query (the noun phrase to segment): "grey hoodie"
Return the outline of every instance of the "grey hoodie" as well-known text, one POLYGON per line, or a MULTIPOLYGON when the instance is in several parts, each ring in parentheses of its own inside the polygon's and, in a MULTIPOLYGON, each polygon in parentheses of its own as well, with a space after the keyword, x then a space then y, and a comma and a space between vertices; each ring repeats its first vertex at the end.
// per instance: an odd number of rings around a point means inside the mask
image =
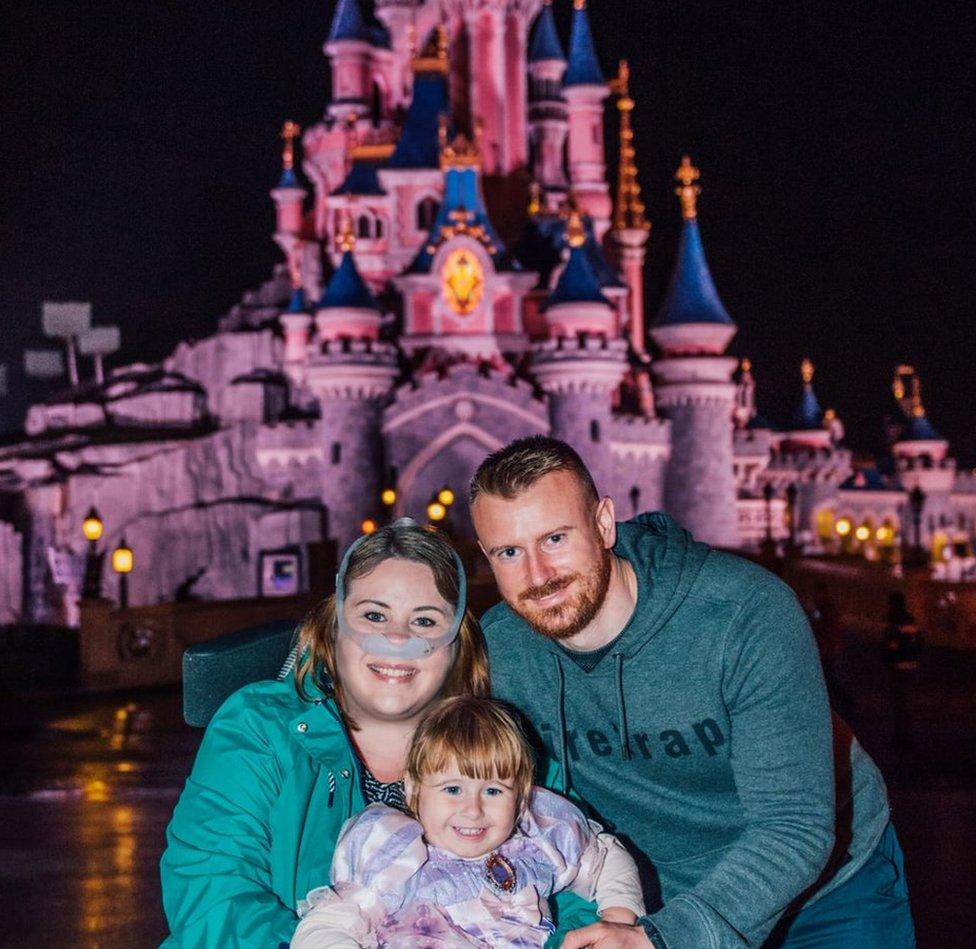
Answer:
POLYGON ((840 722, 833 733, 825 688, 809 625, 791 590, 763 568, 700 544, 664 514, 645 514, 619 526, 615 554, 631 562, 639 583, 636 609, 610 651, 587 673, 560 646, 536 634, 504 603, 493 608, 483 617, 495 694, 523 711, 544 754, 561 767, 557 790, 576 793, 605 827, 622 838, 640 865, 650 917, 670 949, 759 946, 784 912, 822 894, 856 871, 872 852, 889 819, 885 787, 876 767, 840 722), (836 805, 832 744, 839 747, 836 805))

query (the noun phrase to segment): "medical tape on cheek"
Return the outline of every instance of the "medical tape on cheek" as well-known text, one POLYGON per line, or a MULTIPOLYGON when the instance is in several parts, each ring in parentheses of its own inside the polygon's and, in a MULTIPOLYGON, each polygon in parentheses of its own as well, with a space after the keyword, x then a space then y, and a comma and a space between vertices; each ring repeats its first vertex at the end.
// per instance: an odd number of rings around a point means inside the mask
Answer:
MULTIPOLYGON (((345 553, 336 577, 336 591, 335 596, 337 624, 339 633, 353 640, 364 653, 384 658, 415 660, 425 658, 437 650, 452 643, 457 637, 466 611, 466 576, 463 565, 456 551, 452 550, 458 577, 458 600, 450 629, 439 637, 425 637, 415 635, 408 630, 401 631, 404 637, 400 642, 392 642, 387 635, 379 632, 354 630, 347 622, 345 615, 345 577, 352 554, 371 535, 363 535, 354 542, 345 553)), ((416 522, 403 517, 394 524, 394 528, 417 528, 416 522)))

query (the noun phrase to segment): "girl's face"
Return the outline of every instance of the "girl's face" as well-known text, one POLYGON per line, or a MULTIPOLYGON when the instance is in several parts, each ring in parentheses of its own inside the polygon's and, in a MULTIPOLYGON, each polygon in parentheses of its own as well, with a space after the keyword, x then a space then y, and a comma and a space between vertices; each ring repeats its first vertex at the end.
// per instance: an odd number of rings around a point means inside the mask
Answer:
MULTIPOLYGON (((467 778, 454 768, 425 775, 419 786, 417 816, 423 827, 426 841, 433 846, 463 858, 476 858, 491 853, 513 834, 518 814, 517 793, 510 781, 467 778)), ((414 791, 408 780, 408 800, 414 791)))
MULTIPOLYGON (((456 643, 437 649, 429 656, 415 660, 390 659, 366 654, 350 637, 339 634, 336 643, 336 660, 348 713, 360 725, 373 721, 409 721, 419 718, 430 703, 441 691, 453 666, 457 649, 456 643)), ((360 628, 367 625, 395 642, 404 641, 408 635, 426 636, 449 627, 455 609, 438 592, 433 573, 428 566, 413 561, 390 559, 379 564, 370 574, 347 582, 345 604, 346 620, 360 628)))

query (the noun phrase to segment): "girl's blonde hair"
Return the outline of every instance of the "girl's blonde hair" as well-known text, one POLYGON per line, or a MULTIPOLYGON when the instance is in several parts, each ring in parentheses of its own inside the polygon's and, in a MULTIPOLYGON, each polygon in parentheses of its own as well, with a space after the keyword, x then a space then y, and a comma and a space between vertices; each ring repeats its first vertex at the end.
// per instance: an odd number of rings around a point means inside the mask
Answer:
POLYGON ((498 780, 509 782, 514 786, 520 811, 527 801, 533 784, 534 754, 522 730, 509 710, 496 700, 469 695, 442 699, 432 706, 415 732, 405 765, 405 774, 412 783, 409 807, 416 815, 418 808, 420 787, 425 777, 434 773, 456 769, 465 777, 483 780, 498 780))
MULTIPOLYGON (((370 573, 385 560, 398 559, 424 564, 432 571, 438 593, 456 608, 459 597, 458 565, 452 548, 436 533, 417 526, 390 525, 380 529, 365 539, 353 553, 347 566, 345 581, 346 585, 370 573)), ((309 698, 308 682, 322 669, 328 677, 334 694, 348 726, 355 729, 357 724, 350 719, 344 706, 342 682, 336 658, 336 604, 334 595, 323 600, 309 613, 298 632, 298 653, 300 659, 295 668, 296 686, 302 698, 309 698)), ((442 696, 468 695, 483 696, 490 693, 487 653, 480 625, 467 610, 455 643, 447 648, 456 650, 453 665, 441 692, 442 696)))

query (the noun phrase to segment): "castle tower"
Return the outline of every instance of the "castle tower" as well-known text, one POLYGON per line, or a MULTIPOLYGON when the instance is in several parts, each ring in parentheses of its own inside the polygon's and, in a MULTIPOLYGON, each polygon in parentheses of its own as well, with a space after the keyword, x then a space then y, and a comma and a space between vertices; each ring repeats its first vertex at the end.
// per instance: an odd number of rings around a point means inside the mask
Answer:
POLYGON ((699 539, 719 546, 734 547, 739 544, 733 459, 732 417, 737 387, 730 381, 738 360, 723 354, 737 329, 720 300, 709 271, 697 224, 698 171, 686 155, 676 175, 684 220, 678 255, 668 292, 650 334, 662 355, 653 362, 657 411, 671 421, 672 451, 665 483, 665 508, 699 539))
POLYGON ((394 86, 391 90, 391 105, 396 108, 409 98, 409 92, 412 86, 410 64, 416 42, 418 8, 422 6, 423 0, 374 0, 374 8, 376 16, 386 27, 390 37, 395 66, 393 68, 394 86))
POLYGON ((552 435, 568 442, 577 450, 593 474, 598 488, 603 493, 609 493, 613 482, 613 465, 608 448, 612 395, 619 387, 627 368, 627 343, 612 333, 616 318, 612 305, 604 296, 585 253, 586 236, 579 214, 573 211, 567 224, 567 239, 570 249, 569 258, 546 305, 545 316, 551 339, 533 346, 531 370, 540 387, 547 393, 552 435))
POLYGON ((529 95, 529 121, 531 150, 531 170, 533 179, 545 193, 547 211, 557 210, 564 200, 568 186, 564 165, 564 152, 568 128, 568 115, 566 101, 562 94, 561 83, 567 67, 566 58, 557 33, 550 0, 546 0, 532 30, 528 54, 528 66, 530 78, 529 95))
MULTIPOLYGON (((906 421, 899 437, 892 448, 899 480, 906 493, 918 489, 924 493, 924 506, 920 523, 921 543, 932 546, 938 534, 943 536, 941 547, 949 540, 948 528, 954 527, 950 493, 955 482, 956 462, 948 455, 949 444, 936 430, 929 419, 922 400, 920 379, 912 366, 898 366, 893 385, 894 395, 906 416, 906 421)), ((903 532, 912 519, 907 509, 902 516, 903 532)))
POLYGON ((380 306, 358 271, 353 254, 356 241, 351 218, 346 216, 338 241, 342 256, 338 267, 327 285, 317 306, 315 321, 318 339, 323 342, 344 339, 362 339, 374 341, 378 339, 381 315, 380 306))
POLYGON ((647 350, 645 325, 643 271, 651 224, 646 218, 635 158, 634 135, 631 120, 634 102, 629 93, 629 67, 626 61, 620 61, 617 79, 611 84, 611 89, 618 96, 617 105, 620 115, 620 130, 619 163, 616 204, 613 222, 613 236, 617 245, 621 268, 629 290, 629 334, 632 349, 640 355, 647 350))
POLYGON ((568 111, 568 164, 571 189, 582 211, 592 218, 598 243, 609 228, 612 206, 606 176, 604 136, 603 104, 609 93, 595 50, 585 0, 574 0, 568 64, 563 80, 563 91, 568 111))
POLYGON ((789 421, 782 443, 792 447, 806 447, 812 449, 830 448, 832 442, 831 428, 825 423, 825 413, 820 404, 813 387, 815 368, 810 359, 806 358, 801 363, 801 377, 803 386, 800 400, 789 421))
POLYGON ((302 186, 295 172, 294 139, 300 134, 301 128, 293 121, 285 121, 280 135, 284 142, 282 157, 282 173, 277 185, 270 193, 276 205, 276 227, 274 238, 287 259, 291 260, 296 248, 303 225, 304 216, 303 205, 307 192, 302 186))
POLYGON ((357 0, 338 0, 324 49, 331 62, 332 75, 331 98, 328 113, 331 118, 340 122, 346 121, 351 117, 363 117, 370 108, 372 93, 372 43, 357 0))
POLYGON ((526 64, 529 20, 535 11, 535 3, 517 4, 502 0, 479 0, 478 4, 463 0, 442 0, 441 7, 450 23, 452 39, 452 96, 455 114, 462 131, 473 135, 477 124, 483 129, 482 153, 484 174, 489 175, 504 175, 525 166, 527 157, 527 85, 526 64))

